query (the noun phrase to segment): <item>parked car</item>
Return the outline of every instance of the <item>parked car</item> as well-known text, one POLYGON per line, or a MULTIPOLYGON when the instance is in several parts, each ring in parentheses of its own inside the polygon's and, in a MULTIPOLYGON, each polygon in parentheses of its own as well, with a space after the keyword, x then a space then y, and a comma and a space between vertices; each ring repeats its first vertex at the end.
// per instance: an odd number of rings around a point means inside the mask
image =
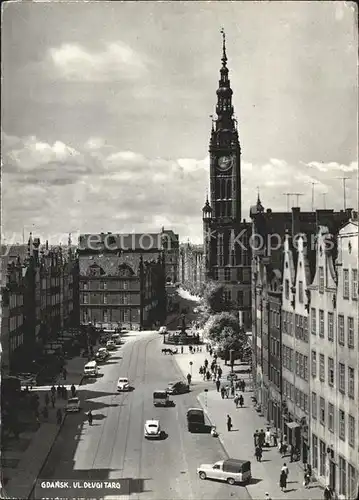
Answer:
POLYGON ((100 361, 104 361, 105 360, 109 357, 110 353, 108 352, 107 348, 101 347, 97 352, 95 355, 96 360, 100 361))
POLYGON ((173 382, 168 384, 167 391, 170 394, 174 394, 172 395, 187 393, 190 391, 189 385, 184 383, 183 381, 179 381, 177 382, 173 382))
POLYGON ((149 438, 158 439, 162 437, 162 434, 160 426, 159 420, 148 420, 145 422, 144 431, 144 437, 148 439, 149 438))
POLYGON ((114 341, 112 340, 108 340, 106 344, 106 348, 109 350, 112 350, 116 348, 116 345, 114 341))
POLYGON ((122 377, 118 378, 117 389, 118 392, 129 391, 130 389, 128 378, 122 377))
POLYGON ((187 412, 187 423, 188 431, 191 432, 202 432, 205 426, 205 418, 203 409, 197 408, 190 408, 187 412))
POLYGON ((78 412, 81 410, 80 401, 78 397, 74 397, 69 399, 67 404, 66 407, 66 413, 78 412))
POLYGON ((202 464, 197 470, 200 479, 214 479, 227 482, 231 485, 238 483, 247 483, 251 478, 251 462, 242 460, 232 459, 223 460, 212 464, 202 464))

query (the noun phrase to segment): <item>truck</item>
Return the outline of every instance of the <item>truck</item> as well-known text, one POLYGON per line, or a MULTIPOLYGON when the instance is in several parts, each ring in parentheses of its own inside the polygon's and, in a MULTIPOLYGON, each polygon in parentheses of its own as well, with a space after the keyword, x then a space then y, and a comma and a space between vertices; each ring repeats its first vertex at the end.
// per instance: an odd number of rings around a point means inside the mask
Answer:
POLYGON ((204 412, 202 409, 198 408, 190 408, 187 412, 187 419, 188 431, 191 432, 200 432, 204 429, 205 425, 205 419, 204 412))
POLYGON ((198 477, 203 480, 207 479, 214 479, 227 482, 228 484, 233 485, 237 483, 248 483, 251 478, 251 462, 243 460, 228 458, 230 459, 218 461, 213 464, 203 464, 197 468, 198 477))

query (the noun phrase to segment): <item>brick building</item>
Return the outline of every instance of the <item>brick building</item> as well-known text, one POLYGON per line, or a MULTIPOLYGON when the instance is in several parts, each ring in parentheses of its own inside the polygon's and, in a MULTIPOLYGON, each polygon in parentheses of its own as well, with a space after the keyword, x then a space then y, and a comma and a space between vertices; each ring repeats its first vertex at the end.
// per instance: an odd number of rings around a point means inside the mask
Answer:
POLYGON ((171 284, 176 284, 179 279, 179 235, 174 233, 172 230, 166 230, 162 227, 162 247, 164 251, 165 259, 165 263, 166 283, 171 284))
POLYGON ((180 245, 179 258, 179 282, 188 288, 195 290, 199 290, 204 282, 204 268, 203 245, 195 245, 188 242, 180 245))
POLYGON ((1 326, 3 371, 10 372, 25 371, 31 368, 28 365, 41 354, 44 344, 51 339, 55 339, 62 329, 69 327, 76 327, 79 323, 78 294, 78 262, 70 244, 67 250, 57 247, 49 248, 48 244, 41 246, 39 238, 33 238, 31 234, 27 245, 15 245, 2 249, 2 314, 3 318, 1 326))
POLYGON ((150 327, 158 322, 162 323, 166 316, 165 279, 165 255, 162 249, 162 234, 137 234, 125 235, 108 233, 80 235, 79 240, 80 294, 80 318, 81 324, 91 323, 99 326, 105 324, 120 325, 132 328, 150 327))
POLYGON ((239 311, 244 325, 250 325, 251 309, 251 254, 248 240, 251 234, 251 225, 241 220, 241 149, 232 100, 233 93, 228 76, 225 36, 223 32, 223 50, 219 84, 217 91, 216 120, 212 121, 209 150, 210 160, 210 200, 207 199, 202 211, 204 240, 204 254, 205 280, 211 279, 220 282, 224 287, 224 292, 226 300, 232 303, 235 312, 239 311))

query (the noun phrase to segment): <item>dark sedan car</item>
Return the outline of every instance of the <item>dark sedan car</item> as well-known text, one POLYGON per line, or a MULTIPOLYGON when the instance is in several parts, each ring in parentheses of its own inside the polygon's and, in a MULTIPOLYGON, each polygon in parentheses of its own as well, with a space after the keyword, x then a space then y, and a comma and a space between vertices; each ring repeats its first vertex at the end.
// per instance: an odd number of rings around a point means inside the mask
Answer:
POLYGON ((172 395, 188 393, 190 390, 189 385, 181 381, 177 381, 179 382, 174 382, 169 384, 167 388, 168 395, 169 394, 174 394, 172 395))

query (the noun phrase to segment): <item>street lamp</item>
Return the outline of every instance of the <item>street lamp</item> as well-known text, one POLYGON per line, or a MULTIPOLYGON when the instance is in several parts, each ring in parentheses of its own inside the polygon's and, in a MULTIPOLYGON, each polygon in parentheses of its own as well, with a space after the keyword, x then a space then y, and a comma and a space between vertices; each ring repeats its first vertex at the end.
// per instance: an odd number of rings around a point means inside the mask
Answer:
POLYGON ((205 405, 207 409, 207 399, 208 389, 204 389, 205 395, 205 405))

